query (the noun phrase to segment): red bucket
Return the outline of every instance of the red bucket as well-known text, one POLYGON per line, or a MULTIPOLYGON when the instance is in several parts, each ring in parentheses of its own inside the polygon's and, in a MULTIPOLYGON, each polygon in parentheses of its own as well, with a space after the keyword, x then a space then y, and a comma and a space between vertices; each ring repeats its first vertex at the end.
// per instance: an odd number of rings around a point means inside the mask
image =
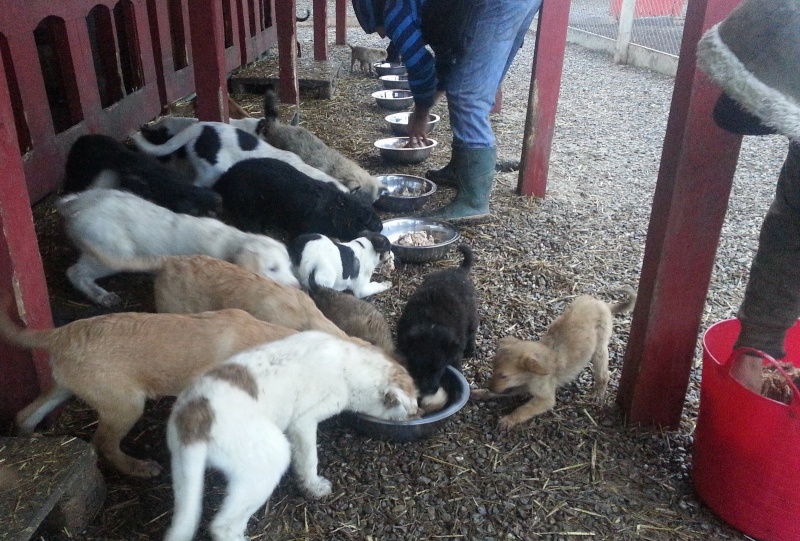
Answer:
MULTIPOLYGON (((800 399, 797 388, 792 385, 794 395, 790 406, 751 392, 729 375, 733 350, 740 328, 739 320, 725 320, 714 325, 706 331, 703 340, 703 365, 699 414, 695 433, 693 459, 693 483, 700 498, 722 519, 748 535, 763 541, 800 541, 800 399)), ((787 359, 800 368, 800 321, 789 332, 786 339, 787 359)))

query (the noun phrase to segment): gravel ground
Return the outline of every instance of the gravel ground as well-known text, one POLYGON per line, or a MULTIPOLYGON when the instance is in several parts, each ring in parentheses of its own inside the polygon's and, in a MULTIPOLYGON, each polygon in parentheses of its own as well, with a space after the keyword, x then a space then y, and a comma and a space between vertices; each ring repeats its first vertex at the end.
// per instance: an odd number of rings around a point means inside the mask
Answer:
MULTIPOLYGON (((693 372, 680 429, 668 432, 625 427, 614 400, 631 318, 617 317, 611 345, 611 383, 605 404, 589 401, 590 370, 558 392, 556 409, 507 434, 496 430, 497 419, 520 402, 468 403, 439 434, 418 443, 397 444, 363 438, 334 420, 323 425, 319 434, 320 472, 333 482, 334 494, 320 502, 304 498, 291 474, 286 476, 267 505, 252 518, 247 534, 257 540, 403 540, 432 539, 505 540, 647 539, 658 540, 747 539, 717 519, 696 497, 690 481, 692 436, 697 411, 699 368, 693 372)), ((473 276, 481 300, 477 355, 465 361, 464 374, 475 387, 484 384, 490 374, 490 360, 498 340, 507 334, 526 339, 536 338, 576 294, 589 293, 605 297, 619 285, 637 285, 673 82, 669 77, 611 63, 608 57, 568 45, 546 199, 539 201, 515 196, 516 174, 499 174, 492 196, 493 217, 487 224, 462 228, 463 237, 477 253, 473 276)), ((785 139, 771 137, 745 139, 702 326, 733 316, 740 302, 761 219, 768 205, 786 149, 785 139)), ((304 99, 301 108, 302 124, 375 173, 403 171, 417 174, 446 162, 450 147, 445 106, 436 112, 444 117, 434 136, 442 144, 423 165, 398 168, 382 163, 371 143, 386 134, 383 117, 368 94, 380 87, 374 79, 344 70, 333 100, 304 99)), ((169 524, 172 500, 169 473, 151 481, 126 479, 105 468, 110 493, 102 511, 82 539, 160 539, 169 524)), ((63 272, 76 256, 65 240, 48 200, 34 209, 55 313, 65 319, 98 312, 66 284, 63 272)), ((503 112, 494 118, 501 158, 520 155, 533 43, 532 35, 521 51, 504 87, 503 112)), ((123 445, 134 455, 153 457, 169 470, 163 434, 171 399, 154 403, 123 445)), ((392 289, 373 300, 394 325, 410 292, 431 269, 457 264, 455 251, 447 260, 430 266, 398 265, 392 289)), ((127 275, 110 278, 106 284, 124 297, 127 310, 146 310, 152 306, 149 278, 127 275)), ((90 437, 94 424, 93 413, 75 401, 48 434, 90 437)), ((224 493, 224 480, 212 472, 208 479, 200 539, 208 539, 204 528, 224 493)), ((347 37, 355 44, 386 45, 352 28, 347 37)), ((349 49, 331 45, 331 56, 349 66, 349 49)), ((258 96, 237 96, 247 107, 258 110, 258 96)), ((301 28, 301 43, 310 54, 310 28, 301 28)), ((448 199, 454 192, 443 188, 431 206, 448 199)))

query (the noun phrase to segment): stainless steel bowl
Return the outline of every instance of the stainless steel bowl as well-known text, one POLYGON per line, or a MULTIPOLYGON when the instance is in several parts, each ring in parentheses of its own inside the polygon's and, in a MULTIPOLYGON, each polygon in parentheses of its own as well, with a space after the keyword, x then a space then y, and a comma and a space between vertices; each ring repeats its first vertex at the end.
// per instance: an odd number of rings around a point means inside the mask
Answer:
POLYGON ((448 222, 418 217, 407 217, 387 220, 383 222, 382 234, 390 240, 393 253, 399 260, 409 263, 424 263, 438 260, 444 257, 460 238, 460 231, 456 226, 448 222), (404 246, 397 243, 398 239, 403 235, 420 231, 426 232, 434 238, 435 244, 428 246, 404 246))
POLYGON ((373 64, 374 69, 379 76, 390 75, 399 75, 406 74, 406 69, 404 64, 396 62, 378 62, 373 64))
POLYGON ((396 111, 406 109, 413 104, 413 96, 411 92, 407 90, 382 90, 370 94, 375 98, 378 105, 383 108, 396 111))
POLYGON ((379 150, 382 157, 386 160, 394 163, 405 164, 417 164, 427 159, 431 154, 434 147, 438 145, 437 141, 429 138, 429 145, 422 147, 406 147, 409 137, 392 137, 378 140, 374 144, 379 150))
POLYGON ((384 75, 379 77, 383 85, 384 89, 396 89, 409 90, 410 86, 408 80, 407 75, 384 75))
POLYGON ((371 437, 398 442, 405 442, 414 441, 428 437, 434 434, 442 428, 454 414, 458 412, 467 402, 470 394, 469 384, 464 376, 459 371, 452 367, 448 367, 440 383, 448 395, 448 401, 443 409, 418 419, 403 421, 388 421, 357 413, 345 413, 342 417, 346 424, 350 426, 360 433, 371 437))
POLYGON ((375 178, 385 186, 386 190, 374 204, 378 208, 382 210, 399 213, 412 212, 421 209, 428 200, 436 191, 437 187, 435 183, 425 178, 403 174, 390 174, 388 175, 379 175, 375 178), (409 191, 417 195, 402 195, 404 191, 409 191))
MULTIPOLYGON (((393 134, 397 136, 408 136, 408 121, 411 113, 406 111, 391 114, 386 116, 385 119, 389 125, 393 134)), ((428 120, 426 133, 431 133, 439 123, 440 117, 435 114, 430 114, 428 120)))

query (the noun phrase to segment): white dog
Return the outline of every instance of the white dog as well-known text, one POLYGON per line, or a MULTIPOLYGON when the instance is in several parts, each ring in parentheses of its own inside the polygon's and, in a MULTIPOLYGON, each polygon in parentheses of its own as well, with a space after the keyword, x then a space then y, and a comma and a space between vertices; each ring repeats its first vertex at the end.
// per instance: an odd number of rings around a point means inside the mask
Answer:
POLYGON ((316 431, 318 423, 346 409, 389 420, 402 420, 417 413, 416 391, 406 370, 376 347, 342 339, 317 331, 307 331, 276 342, 259 346, 234 356, 227 362, 207 372, 179 395, 168 422, 167 440, 171 455, 175 513, 165 541, 189 541, 194 537, 201 516, 204 473, 206 466, 221 470, 228 479, 227 494, 209 528, 214 541, 243 540, 248 518, 268 499, 290 462, 302 486, 312 497, 321 498, 331 493, 331 483, 317 473, 316 431))
POLYGON ((64 217, 67 235, 81 251, 78 262, 67 270, 67 277, 75 287, 96 303, 111 307, 120 301, 119 296, 102 288, 94 281, 119 272, 101 263, 94 254, 102 253, 116 259, 137 258, 172 255, 207 255, 228 261, 289 286, 300 287, 293 273, 291 262, 285 244, 266 236, 242 232, 215 219, 178 214, 126 192, 108 189, 93 189, 61 198, 56 204, 57 211, 64 217))
POLYGON ((298 277, 304 287, 309 288, 312 280, 318 285, 341 291, 351 290, 356 297, 362 298, 385 291, 392 286, 389 282, 371 282, 372 273, 380 266, 382 272, 389 273, 394 269, 394 260, 390 242, 383 234, 366 232, 362 236, 346 243, 340 243, 320 234, 305 234, 297 236, 289 245, 288 249, 298 277))
POLYGON ((154 144, 148 141, 141 132, 134 134, 132 139, 139 149, 153 156, 167 156, 185 147, 188 159, 196 170, 195 185, 206 187, 212 187, 222 174, 235 164, 246 159, 255 158, 271 158, 283 161, 314 179, 332 183, 341 191, 349 193, 349 189, 337 179, 309 165, 294 153, 276 148, 257 136, 228 124, 216 122, 196 122, 183 129, 162 144, 154 144))

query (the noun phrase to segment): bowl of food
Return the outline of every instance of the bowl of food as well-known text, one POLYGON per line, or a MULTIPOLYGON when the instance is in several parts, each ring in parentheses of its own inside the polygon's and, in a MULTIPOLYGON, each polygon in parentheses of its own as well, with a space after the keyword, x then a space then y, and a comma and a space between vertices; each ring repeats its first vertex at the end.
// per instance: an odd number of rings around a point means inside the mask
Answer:
POLYGON ((384 75, 379 77, 379 80, 382 82, 384 89, 396 89, 409 90, 410 88, 408 80, 407 75, 403 74, 404 75, 384 75))
POLYGON ((389 239, 395 257, 404 262, 413 263, 423 263, 438 260, 444 257, 460 238, 460 231, 456 226, 448 222, 419 217, 407 217, 391 219, 383 221, 383 228, 381 233, 389 239))
POLYGON ((377 179, 386 189, 374 204, 379 209, 391 212, 402 213, 411 212, 421 209, 428 200, 436 191, 437 187, 435 183, 425 178, 403 174, 390 174, 386 175, 377 175, 377 179))
POLYGON ((431 154, 434 147, 438 145, 437 141, 430 139, 427 145, 415 147, 409 147, 409 137, 392 137, 378 140, 374 144, 379 150, 384 160, 394 163, 403 164, 415 164, 420 163, 427 159, 431 154))
POLYGON ((419 440, 431 436, 440 430, 449 420, 456 413, 465 405, 469 398, 470 392, 469 385, 463 374, 453 367, 447 367, 441 382, 441 386, 447 394, 447 402, 442 409, 420 417, 403 421, 389 421, 358 413, 347 413, 342 415, 345 423, 361 434, 372 437, 397 442, 406 442, 419 440))
POLYGON ((373 67, 378 76, 393 75, 402 75, 406 74, 406 69, 403 63, 399 62, 378 62, 373 64, 373 67))
POLYGON ((406 109, 413 104, 413 96, 410 90, 381 90, 371 94, 376 100, 377 106, 387 109, 397 111, 406 109))
MULTIPOLYGON (((392 133, 396 136, 408 136, 408 126, 409 118, 411 113, 407 111, 390 114, 384 118, 389 125, 392 133)), ((441 118, 435 114, 429 114, 426 133, 432 132, 439 122, 441 118)))

